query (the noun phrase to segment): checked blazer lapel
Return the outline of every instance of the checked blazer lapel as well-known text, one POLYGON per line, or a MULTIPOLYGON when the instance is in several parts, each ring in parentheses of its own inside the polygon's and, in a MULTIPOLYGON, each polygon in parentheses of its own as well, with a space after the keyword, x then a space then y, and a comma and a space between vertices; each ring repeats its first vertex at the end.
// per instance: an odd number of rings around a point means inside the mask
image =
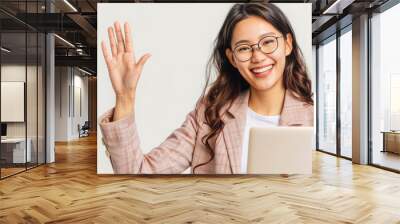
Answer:
POLYGON ((247 111, 249 95, 249 91, 246 91, 239 96, 228 110, 228 111, 233 117, 229 118, 225 118, 225 126, 223 130, 223 135, 230 163, 231 168, 231 172, 234 174, 240 173, 241 160, 242 154, 242 150, 243 138, 247 115, 247 111))

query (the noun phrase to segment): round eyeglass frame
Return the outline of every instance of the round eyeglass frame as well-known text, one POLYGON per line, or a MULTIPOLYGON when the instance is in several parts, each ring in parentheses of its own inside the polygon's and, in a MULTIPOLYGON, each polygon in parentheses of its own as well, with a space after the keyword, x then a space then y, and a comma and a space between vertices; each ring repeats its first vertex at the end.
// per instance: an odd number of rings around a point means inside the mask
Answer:
POLYGON ((250 60, 254 53, 254 47, 252 46, 257 46, 258 50, 263 53, 266 54, 270 54, 274 52, 278 49, 279 45, 279 43, 278 38, 282 38, 284 36, 266 36, 261 39, 260 39, 258 43, 250 45, 248 44, 242 44, 237 46, 233 49, 233 53, 236 59, 240 61, 241 62, 245 62, 250 60), (272 37, 276 39, 276 46, 274 50, 270 52, 266 52, 262 51, 260 45, 261 41, 265 39, 266 38, 270 38, 272 37), (242 47, 244 45, 250 46, 251 50, 252 48, 251 56, 246 60, 240 60, 238 56, 237 56, 235 52, 238 47, 242 47))

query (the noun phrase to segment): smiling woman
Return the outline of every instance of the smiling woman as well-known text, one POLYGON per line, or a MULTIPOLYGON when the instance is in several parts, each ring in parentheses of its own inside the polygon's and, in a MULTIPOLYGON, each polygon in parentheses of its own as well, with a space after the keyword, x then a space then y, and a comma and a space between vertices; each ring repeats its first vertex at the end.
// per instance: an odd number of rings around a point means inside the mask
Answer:
POLYGON ((194 110, 188 114, 182 126, 174 131, 162 144, 146 154, 142 153, 139 143, 139 136, 135 122, 134 109, 137 84, 143 68, 150 55, 146 54, 136 60, 129 24, 125 23, 123 31, 119 22, 108 28, 110 50, 103 41, 102 48, 109 75, 116 97, 115 107, 102 116, 100 125, 104 138, 104 142, 110 154, 113 167, 115 173, 172 173, 178 174, 190 167, 193 174, 218 174, 247 173, 247 156, 248 134, 250 127, 257 126, 267 127, 274 126, 313 126, 313 105, 311 84, 300 48, 298 46, 294 32, 287 18, 277 6, 267 3, 245 3, 234 5, 228 13, 215 41, 215 46, 208 65, 208 71, 216 69, 218 78, 210 84, 212 74, 208 73, 208 81, 194 110))

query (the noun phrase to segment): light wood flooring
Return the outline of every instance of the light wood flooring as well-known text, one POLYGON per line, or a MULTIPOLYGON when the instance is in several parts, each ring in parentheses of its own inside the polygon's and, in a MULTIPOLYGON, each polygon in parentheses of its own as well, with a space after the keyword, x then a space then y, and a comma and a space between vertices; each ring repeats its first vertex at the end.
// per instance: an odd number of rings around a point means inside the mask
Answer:
POLYGON ((42 166, 0 181, 0 223, 211 223, 362 223, 381 224, 400 223, 400 175, 369 166, 354 165, 349 161, 318 152, 314 153, 313 176, 291 176, 287 178, 279 176, 143 176, 100 176, 96 174, 96 140, 94 136, 66 144, 56 144, 56 163, 42 166))
POLYGON ((19 168, 1 168, 1 178, 2 178, 18 173, 26 170, 25 167, 21 168, 17 167, 19 168))
POLYGON ((36 164, 31 163, 29 164, 28 162, 27 167, 25 167, 25 164, 19 164, 18 167, 5 167, 7 168, 2 167, 1 170, 1 178, 5 178, 12 175, 25 171, 25 170, 34 168, 38 165, 36 164))

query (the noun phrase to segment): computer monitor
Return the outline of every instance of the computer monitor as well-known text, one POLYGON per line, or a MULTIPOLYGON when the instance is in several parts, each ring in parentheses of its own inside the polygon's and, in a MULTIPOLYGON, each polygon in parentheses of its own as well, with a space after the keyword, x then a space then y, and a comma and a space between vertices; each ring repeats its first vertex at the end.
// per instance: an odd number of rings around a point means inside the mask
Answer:
POLYGON ((1 136, 7 136, 7 124, 5 123, 1 123, 1 136))

